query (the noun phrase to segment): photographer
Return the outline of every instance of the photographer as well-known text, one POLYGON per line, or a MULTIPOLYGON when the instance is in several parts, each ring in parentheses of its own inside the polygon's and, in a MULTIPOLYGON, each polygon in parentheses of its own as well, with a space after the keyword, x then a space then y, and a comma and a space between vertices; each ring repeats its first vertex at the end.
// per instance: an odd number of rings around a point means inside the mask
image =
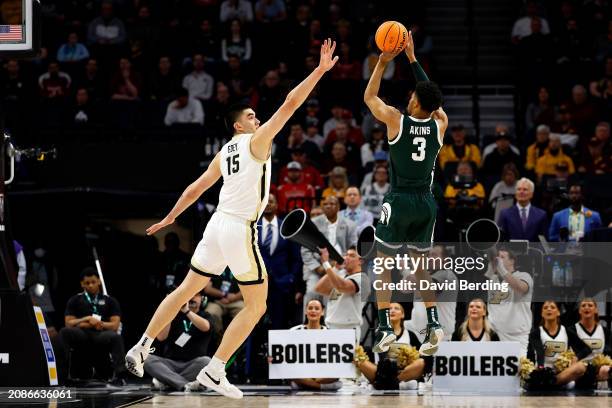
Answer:
POLYGON ((196 380, 196 376, 203 367, 207 365, 210 359, 207 355, 212 332, 212 326, 209 314, 204 311, 203 305, 207 303, 206 298, 200 292, 193 296, 191 300, 181 308, 178 314, 161 332, 157 337, 157 341, 165 341, 162 355, 150 355, 144 364, 144 369, 153 379, 153 389, 163 390, 168 389, 180 391, 198 391, 203 389, 196 380))
POLYGON ((444 196, 449 203, 450 207, 456 207, 463 206, 477 209, 481 209, 485 195, 485 191, 483 186, 475 179, 473 169, 469 162, 460 162, 457 167, 457 173, 452 179, 451 183, 448 184, 444 193, 444 196))

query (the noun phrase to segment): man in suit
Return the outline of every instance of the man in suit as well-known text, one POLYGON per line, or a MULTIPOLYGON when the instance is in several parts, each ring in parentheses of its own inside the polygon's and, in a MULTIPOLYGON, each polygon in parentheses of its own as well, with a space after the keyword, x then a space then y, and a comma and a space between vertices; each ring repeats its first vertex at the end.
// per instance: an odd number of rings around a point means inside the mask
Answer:
POLYGON ((362 230, 368 226, 373 226, 373 215, 361 206, 362 199, 361 194, 358 188, 354 186, 350 186, 345 193, 344 202, 347 207, 339 213, 341 217, 353 221, 357 226, 357 234, 361 233, 362 230))
MULTIPOLYGON (((322 203, 323 214, 312 219, 312 221, 319 230, 337 250, 339 253, 344 254, 350 246, 355 246, 357 242, 357 225, 349 219, 339 217, 339 201, 335 196, 329 196, 322 203)), ((314 252, 302 247, 301 252, 303 263, 303 276, 306 283, 306 293, 304 297, 304 305, 307 305, 310 300, 314 299, 318 299, 324 302, 324 299, 315 291, 315 287, 321 277, 325 275, 325 271, 321 264, 320 258, 320 254, 314 252)))
POLYGON ((271 319, 272 329, 287 329, 293 324, 292 320, 296 304, 295 292, 302 279, 300 272, 302 263, 298 245, 283 238, 279 233, 283 218, 276 217, 278 208, 276 197, 270 193, 268 203, 258 224, 260 231, 258 235, 258 241, 261 254, 268 273, 270 286, 268 300, 268 311, 271 319))
POLYGON ((557 212, 553 216, 549 231, 549 241, 556 241, 564 240, 568 241, 580 241, 589 231, 603 227, 599 213, 584 207, 583 203, 582 186, 578 184, 572 184, 569 189, 569 193, 570 207, 557 212), (561 230, 567 230, 567 236, 562 236, 561 230))
POLYGON ((515 197, 516 201, 515 205, 502 211, 499 217, 499 226, 508 240, 527 240, 531 242, 537 242, 539 235, 546 236, 547 230, 547 219, 545 211, 536 207, 531 204, 531 200, 534 192, 534 183, 530 180, 526 178, 521 178, 517 183, 515 197))

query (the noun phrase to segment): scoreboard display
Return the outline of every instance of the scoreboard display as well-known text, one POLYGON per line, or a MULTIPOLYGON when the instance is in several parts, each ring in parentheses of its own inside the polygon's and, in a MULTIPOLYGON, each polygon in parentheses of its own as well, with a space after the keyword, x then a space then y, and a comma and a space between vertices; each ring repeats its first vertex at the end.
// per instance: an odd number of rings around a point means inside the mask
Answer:
POLYGON ((33 54, 37 51, 40 38, 40 34, 39 29, 40 25, 37 21, 40 11, 40 4, 39 0, 0 0, 0 54, 33 54))

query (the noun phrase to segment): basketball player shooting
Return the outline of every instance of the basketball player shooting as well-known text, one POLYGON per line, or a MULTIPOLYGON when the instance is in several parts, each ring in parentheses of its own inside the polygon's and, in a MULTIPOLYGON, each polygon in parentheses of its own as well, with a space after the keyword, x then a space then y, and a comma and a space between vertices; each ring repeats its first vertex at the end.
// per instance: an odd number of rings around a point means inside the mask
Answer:
POLYGON ((170 224, 202 194, 223 177, 218 207, 207 226, 192 258, 190 270, 180 286, 161 302, 141 339, 126 355, 126 368, 138 377, 143 377, 143 364, 149 354, 153 340, 191 298, 205 287, 213 276, 219 276, 228 265, 237 281, 244 299, 245 307, 230 323, 214 356, 208 365, 202 369, 196 378, 201 384, 231 398, 242 398, 242 392, 227 380, 225 370, 226 363, 247 337, 265 312, 268 286, 266 269, 258 249, 256 222, 267 205, 271 170, 271 147, 274 138, 305 100, 325 73, 334 66, 339 58, 333 56, 336 43, 327 38, 321 47, 319 65, 312 73, 289 93, 281 107, 265 124, 261 125, 253 109, 246 105, 233 106, 228 113, 228 126, 233 133, 232 139, 222 147, 205 172, 185 190, 173 208, 163 220, 147 229, 147 234, 151 235, 170 224))
MULTIPOLYGON (((395 108, 385 104, 378 96, 382 76, 387 65, 397 54, 385 53, 381 54, 365 91, 364 100, 375 117, 386 124, 389 147, 390 190, 384 199, 381 216, 376 228, 377 256, 390 257, 406 245, 412 257, 417 257, 431 247, 437 209, 431 189, 434 167, 449 120, 441 107, 442 95, 438 86, 428 78, 415 57, 412 36, 409 32, 405 50, 417 83, 416 88, 409 101, 406 115, 395 108)), ((396 338, 389 321, 389 313, 391 294, 390 290, 378 290, 377 295, 378 315, 379 319, 373 351, 378 353, 387 351, 396 338)), ((421 354, 430 355, 435 353, 444 334, 438 319, 434 291, 420 291, 427 310, 428 321, 425 340, 419 350, 421 354)), ((420 265, 414 272, 418 281, 430 280, 429 273, 420 265)), ((384 282, 391 282, 391 270, 385 270, 380 278, 384 282)))

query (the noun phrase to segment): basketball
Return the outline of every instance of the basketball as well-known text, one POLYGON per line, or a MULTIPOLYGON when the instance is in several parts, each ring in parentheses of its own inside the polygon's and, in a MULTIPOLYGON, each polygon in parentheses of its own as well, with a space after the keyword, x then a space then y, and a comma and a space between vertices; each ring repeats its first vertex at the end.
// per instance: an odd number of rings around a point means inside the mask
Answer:
POLYGON ((404 25, 396 21, 386 21, 380 25, 375 34, 375 42, 379 49, 384 52, 394 53, 399 53, 405 48, 408 37, 408 32, 404 25))

